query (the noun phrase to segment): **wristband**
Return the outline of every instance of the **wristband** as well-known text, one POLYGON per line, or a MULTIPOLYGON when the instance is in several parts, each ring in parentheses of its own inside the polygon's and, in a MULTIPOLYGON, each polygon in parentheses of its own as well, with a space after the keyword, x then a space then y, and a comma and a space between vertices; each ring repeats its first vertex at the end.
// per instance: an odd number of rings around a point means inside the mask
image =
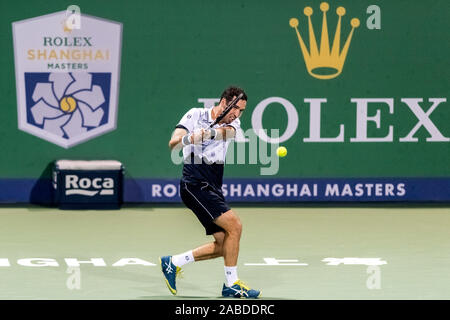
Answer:
POLYGON ((183 136, 182 139, 182 144, 183 146, 187 146, 191 144, 191 139, 190 141, 191 134, 187 134, 183 136))

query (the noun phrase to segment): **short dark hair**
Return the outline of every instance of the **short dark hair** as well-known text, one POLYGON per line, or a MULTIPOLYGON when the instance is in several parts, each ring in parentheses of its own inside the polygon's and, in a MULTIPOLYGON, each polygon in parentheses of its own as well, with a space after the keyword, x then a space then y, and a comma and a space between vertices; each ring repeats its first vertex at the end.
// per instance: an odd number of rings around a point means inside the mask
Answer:
POLYGON ((226 99, 226 102, 230 102, 233 98, 235 95, 236 97, 240 94, 243 93, 243 97, 240 99, 247 101, 247 96, 243 89, 240 88, 236 86, 230 86, 224 90, 220 98, 221 101, 223 97, 224 98, 226 99))

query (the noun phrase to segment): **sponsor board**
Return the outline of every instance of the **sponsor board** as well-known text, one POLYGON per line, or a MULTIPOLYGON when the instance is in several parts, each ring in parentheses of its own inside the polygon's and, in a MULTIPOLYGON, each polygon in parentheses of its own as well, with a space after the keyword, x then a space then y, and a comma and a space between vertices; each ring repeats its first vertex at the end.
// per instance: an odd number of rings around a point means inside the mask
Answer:
MULTIPOLYGON (((289 178, 283 179, 250 179, 224 179, 223 192, 228 202, 233 203, 246 202, 250 203, 273 202, 392 202, 450 202, 450 178, 342 178, 338 179, 324 178, 318 179, 314 178, 302 179, 289 178)), ((182 203, 179 194, 179 179, 127 179, 123 180, 123 203, 182 203)), ((54 191, 51 179, 0 179, 0 189, 5 191, 0 194, 0 201, 7 202, 28 203, 26 202, 49 204, 53 203, 54 191)), ((94 198, 86 195, 72 195, 69 197, 79 197, 83 201, 94 198)), ((113 197, 118 195, 114 192, 114 195, 105 195, 101 197, 113 197)))
MULTIPOLYGON (((222 191, 227 201, 232 202, 319 202, 358 201, 362 202, 393 201, 397 202, 408 201, 450 201, 450 179, 440 178, 315 178, 278 178, 276 179, 224 179, 222 191)), ((179 181, 175 179, 137 179, 125 181, 124 198, 125 202, 180 202, 179 191, 179 181)))
POLYGON ((54 198, 53 196, 53 203, 64 209, 90 208, 95 209, 118 209, 122 203, 123 185, 123 170, 65 170, 56 168, 53 172, 53 178, 52 182, 54 198))
POLYGON ((122 27, 120 23, 82 14, 78 14, 79 24, 77 28, 70 24, 66 12, 63 11, 12 23, 13 32, 17 96, 18 125, 19 129, 65 148, 69 148, 115 129, 117 120, 122 27))

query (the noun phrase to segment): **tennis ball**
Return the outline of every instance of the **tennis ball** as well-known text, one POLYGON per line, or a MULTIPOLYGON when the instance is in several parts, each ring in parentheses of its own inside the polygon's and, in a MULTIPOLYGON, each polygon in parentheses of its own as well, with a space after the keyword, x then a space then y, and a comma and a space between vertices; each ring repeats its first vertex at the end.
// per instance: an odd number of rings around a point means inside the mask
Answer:
POLYGON ((285 157, 287 154, 287 149, 285 147, 281 146, 282 147, 278 147, 276 151, 278 156, 281 157, 285 157))
POLYGON ((76 100, 73 98, 69 96, 70 97, 64 97, 60 102, 60 109, 65 112, 70 113, 74 111, 76 107, 76 100))

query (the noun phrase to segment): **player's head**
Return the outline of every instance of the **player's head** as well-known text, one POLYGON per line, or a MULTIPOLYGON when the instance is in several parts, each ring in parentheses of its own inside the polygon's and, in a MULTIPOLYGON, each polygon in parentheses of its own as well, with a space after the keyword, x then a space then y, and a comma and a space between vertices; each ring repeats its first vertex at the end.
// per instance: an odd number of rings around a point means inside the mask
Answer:
POLYGON ((240 88, 236 86, 230 86, 224 90, 220 98, 220 102, 222 103, 222 99, 225 99, 225 103, 228 103, 232 101, 235 96, 236 98, 239 94, 243 93, 243 97, 240 99, 247 101, 247 96, 243 89, 240 88))
POLYGON ((236 105, 225 117, 221 122, 227 123, 231 123, 233 121, 237 118, 241 116, 241 115, 245 109, 247 101, 247 96, 243 89, 236 86, 230 86, 224 90, 220 98, 219 106, 222 107, 222 110, 236 97, 243 92, 242 98, 238 101, 236 105))

